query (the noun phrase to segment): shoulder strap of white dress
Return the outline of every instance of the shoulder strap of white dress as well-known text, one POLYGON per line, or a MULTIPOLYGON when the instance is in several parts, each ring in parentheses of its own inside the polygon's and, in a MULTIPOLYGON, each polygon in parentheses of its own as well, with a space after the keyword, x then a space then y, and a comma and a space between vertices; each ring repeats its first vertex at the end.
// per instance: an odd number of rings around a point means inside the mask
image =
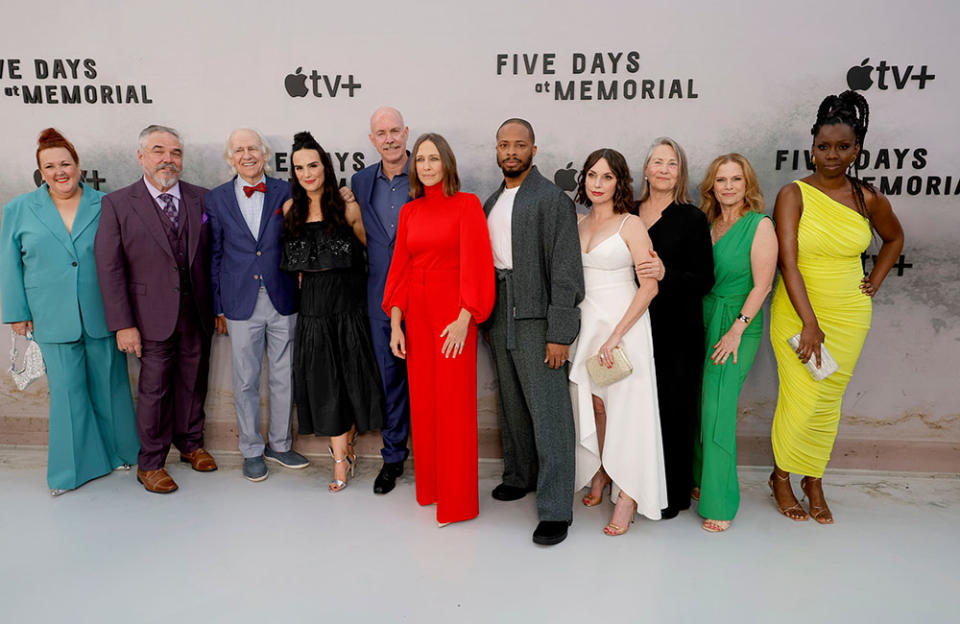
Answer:
POLYGON ((617 231, 617 234, 619 234, 627 220, 632 216, 631 214, 627 214, 622 220, 620 225, 617 231))
POLYGON ((577 217, 577 225, 578 225, 585 219, 587 215, 578 214, 577 217))

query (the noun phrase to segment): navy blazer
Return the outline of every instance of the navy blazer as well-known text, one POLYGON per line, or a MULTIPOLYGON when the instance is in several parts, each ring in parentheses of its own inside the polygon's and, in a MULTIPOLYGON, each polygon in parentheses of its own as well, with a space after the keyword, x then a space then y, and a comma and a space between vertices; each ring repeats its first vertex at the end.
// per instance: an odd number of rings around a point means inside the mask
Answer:
POLYGON ((222 314, 232 320, 247 320, 253 315, 261 278, 275 309, 283 316, 296 312, 296 285, 291 275, 281 270, 283 205, 290 196, 290 186, 288 182, 267 176, 265 180, 266 188, 258 238, 254 238, 240 210, 235 196, 235 178, 215 188, 206 195, 205 204, 211 227, 212 242, 211 257, 211 281, 214 315, 222 314))
POLYGON ((367 287, 367 311, 370 318, 385 321, 390 320, 382 309, 382 304, 386 282, 393 254, 396 230, 392 230, 383 223, 371 203, 375 180, 380 162, 367 167, 353 175, 351 179, 351 188, 360 206, 365 229, 369 269, 367 287))

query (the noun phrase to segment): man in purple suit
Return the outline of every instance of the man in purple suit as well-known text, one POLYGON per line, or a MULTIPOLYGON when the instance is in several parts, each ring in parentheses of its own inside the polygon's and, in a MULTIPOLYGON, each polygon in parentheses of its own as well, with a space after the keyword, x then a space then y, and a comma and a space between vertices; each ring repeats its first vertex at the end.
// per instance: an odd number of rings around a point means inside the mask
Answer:
POLYGON ((145 176, 128 187, 110 193, 102 199, 102 212, 95 242, 95 255, 108 329, 116 332, 118 349, 141 359, 136 416, 140 445, 137 478, 149 492, 170 493, 178 487, 163 467, 172 442, 180 451, 180 459, 201 473, 216 470, 216 463, 203 447, 204 411, 213 321, 210 281, 210 236, 204 201, 206 189, 180 181, 184 146, 176 130, 153 124, 139 133, 138 159, 145 176))
POLYGON ((256 482, 267 478, 265 459, 289 468, 305 468, 309 462, 292 448, 292 361, 296 321, 295 280, 281 269, 283 221, 282 205, 290 196, 290 183, 264 175, 271 152, 262 135, 254 129, 240 128, 230 133, 225 150, 226 160, 238 175, 206 195, 206 207, 212 234, 211 279, 216 331, 221 334, 230 334, 232 347, 234 401, 238 424, 239 448, 244 458, 242 473, 246 479, 256 482), (262 360, 266 351, 269 369, 270 416, 267 447, 260 431, 260 384, 262 360))

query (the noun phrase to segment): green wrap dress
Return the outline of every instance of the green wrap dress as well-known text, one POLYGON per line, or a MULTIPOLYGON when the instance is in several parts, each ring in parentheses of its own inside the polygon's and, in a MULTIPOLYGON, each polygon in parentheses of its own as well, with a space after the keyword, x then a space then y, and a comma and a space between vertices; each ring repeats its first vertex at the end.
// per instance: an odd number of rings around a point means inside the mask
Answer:
POLYGON ((765 216, 756 212, 748 212, 739 219, 713 247, 715 284, 703 301, 706 354, 703 371, 700 426, 695 444, 694 463, 694 483, 700 487, 699 513, 702 517, 721 521, 734 519, 740 499, 736 465, 736 425, 739 395, 755 358, 762 335, 762 309, 757 313, 743 333, 737 353, 737 362, 730 356, 723 365, 715 365, 710 358, 714 346, 733 324, 754 284, 751 263, 751 248, 758 225, 765 216))

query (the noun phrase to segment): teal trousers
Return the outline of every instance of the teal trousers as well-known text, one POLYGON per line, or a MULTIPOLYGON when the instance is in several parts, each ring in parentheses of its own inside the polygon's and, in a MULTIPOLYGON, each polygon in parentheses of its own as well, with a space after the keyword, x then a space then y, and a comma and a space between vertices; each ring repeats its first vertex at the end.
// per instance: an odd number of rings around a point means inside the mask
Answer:
POLYGON ((51 489, 74 489, 88 481, 106 474, 122 464, 136 464, 139 444, 136 432, 135 414, 130 389, 126 358, 117 348, 115 337, 94 338, 84 333, 80 340, 68 343, 39 343, 46 368, 50 395, 48 467, 47 475, 48 485, 51 489))

